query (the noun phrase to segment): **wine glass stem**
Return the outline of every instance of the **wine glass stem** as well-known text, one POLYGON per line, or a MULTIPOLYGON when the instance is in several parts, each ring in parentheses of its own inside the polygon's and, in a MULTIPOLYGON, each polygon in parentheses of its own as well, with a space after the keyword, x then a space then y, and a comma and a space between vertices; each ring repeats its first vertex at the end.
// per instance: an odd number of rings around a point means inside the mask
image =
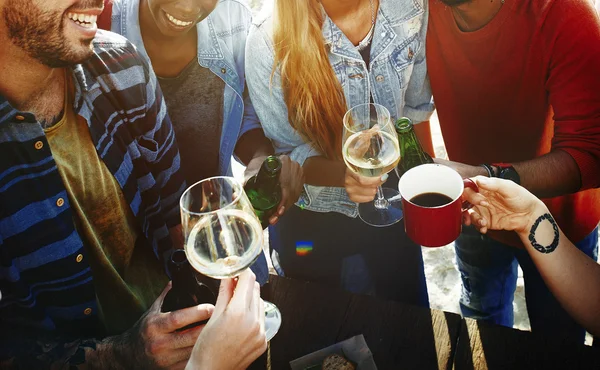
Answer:
POLYGON ((377 196, 375 200, 374 199, 374 204, 375 208, 382 210, 388 209, 389 205, 388 201, 384 198, 383 191, 381 186, 377 186, 377 196))

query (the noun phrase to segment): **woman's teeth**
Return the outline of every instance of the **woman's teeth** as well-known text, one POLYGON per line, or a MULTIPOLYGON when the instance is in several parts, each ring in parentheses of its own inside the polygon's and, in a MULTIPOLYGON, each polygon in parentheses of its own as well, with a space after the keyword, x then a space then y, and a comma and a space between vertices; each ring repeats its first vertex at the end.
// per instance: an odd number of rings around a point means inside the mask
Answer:
POLYGON ((178 19, 167 13, 165 13, 170 22, 177 26, 184 27, 191 25, 194 22, 185 22, 178 19))

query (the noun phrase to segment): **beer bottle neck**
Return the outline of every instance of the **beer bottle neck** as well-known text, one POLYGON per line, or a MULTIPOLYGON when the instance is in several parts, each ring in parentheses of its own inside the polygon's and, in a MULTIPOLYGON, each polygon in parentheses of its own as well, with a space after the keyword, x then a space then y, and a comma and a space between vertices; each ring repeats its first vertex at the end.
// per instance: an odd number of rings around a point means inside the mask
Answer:
POLYGON ((191 283, 195 283, 191 286, 193 286, 197 284, 191 267, 183 249, 174 251, 168 266, 172 281, 173 289, 183 289, 191 283))
POLYGON ((269 156, 265 161, 261 167, 256 177, 254 187, 261 190, 261 191, 270 192, 274 191, 279 188, 279 177, 282 165, 280 159, 274 156, 269 156))
POLYGON ((401 152, 403 148, 408 149, 414 150, 423 151, 423 150, 417 137, 413 127, 410 128, 403 132, 399 132, 399 137, 400 143, 399 141, 401 152))

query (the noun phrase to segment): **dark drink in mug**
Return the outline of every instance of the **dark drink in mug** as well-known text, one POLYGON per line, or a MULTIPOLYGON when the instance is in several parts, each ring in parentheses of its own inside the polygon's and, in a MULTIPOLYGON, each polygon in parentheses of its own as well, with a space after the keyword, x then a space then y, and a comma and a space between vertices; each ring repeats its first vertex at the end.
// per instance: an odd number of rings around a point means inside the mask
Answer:
POLYGON ((452 202, 452 198, 444 194, 440 193, 422 193, 410 199, 410 202, 422 207, 430 208, 433 207, 438 207, 443 206, 452 202))
POLYGON ((405 229, 408 236, 416 243, 426 247, 438 247, 446 245, 452 242, 459 236, 462 229, 462 213, 468 209, 462 198, 464 188, 469 187, 478 192, 476 184, 469 179, 462 179, 458 173, 449 167, 437 164, 424 164, 413 168, 404 173, 399 182, 399 191, 402 197, 404 212, 405 229))

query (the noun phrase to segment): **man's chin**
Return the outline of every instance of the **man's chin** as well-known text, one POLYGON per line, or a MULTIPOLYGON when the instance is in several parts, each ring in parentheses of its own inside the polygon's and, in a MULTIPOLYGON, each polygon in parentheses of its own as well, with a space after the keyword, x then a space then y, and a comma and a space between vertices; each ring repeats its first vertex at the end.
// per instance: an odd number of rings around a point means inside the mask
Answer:
POLYGON ((67 55, 60 57, 54 57, 42 56, 37 58, 41 63, 49 67, 54 68, 60 68, 71 67, 85 62, 92 57, 93 53, 93 49, 90 42, 89 48, 80 50, 76 52, 72 52, 67 55))
POLYGON ((93 52, 94 54, 93 47, 93 38, 91 39, 83 40, 80 47, 74 52, 70 56, 69 61, 74 65, 83 63, 93 56, 93 52))

